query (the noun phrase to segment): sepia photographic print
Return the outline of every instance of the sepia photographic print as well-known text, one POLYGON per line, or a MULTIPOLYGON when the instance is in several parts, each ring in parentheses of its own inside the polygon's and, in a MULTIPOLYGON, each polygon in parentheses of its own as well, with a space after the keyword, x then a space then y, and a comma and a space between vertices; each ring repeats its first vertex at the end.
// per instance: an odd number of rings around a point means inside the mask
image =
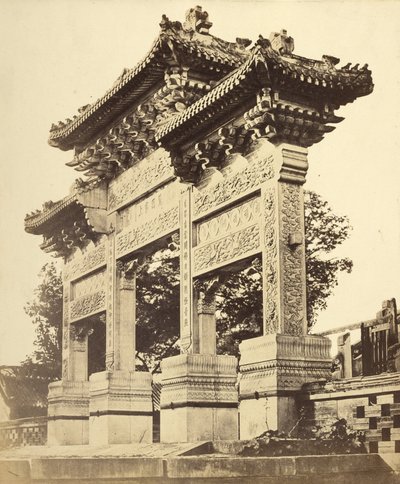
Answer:
POLYGON ((2 128, 0 250, 0 484, 187 483, 400 483, 400 192, 400 1, 208 0, 199 5, 183 0, 0 0, 1 121, 2 128))

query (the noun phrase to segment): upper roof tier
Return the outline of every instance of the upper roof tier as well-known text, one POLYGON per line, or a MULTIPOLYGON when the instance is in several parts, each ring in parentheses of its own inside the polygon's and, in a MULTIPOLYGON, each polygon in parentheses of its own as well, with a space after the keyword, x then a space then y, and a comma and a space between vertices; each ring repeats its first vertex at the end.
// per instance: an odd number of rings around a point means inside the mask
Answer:
POLYGON ((109 127, 129 109, 139 103, 151 92, 162 85, 166 69, 174 66, 189 69, 191 78, 207 83, 211 86, 211 90, 177 117, 166 123, 156 137, 159 140, 174 131, 175 127, 187 123, 188 119, 211 104, 224 93, 231 89, 254 68, 254 63, 262 60, 267 72, 265 84, 257 87, 273 87, 278 84, 281 89, 301 94, 305 98, 309 97, 318 98, 321 104, 328 103, 334 108, 353 101, 358 97, 369 94, 373 88, 371 73, 366 65, 359 70, 358 63, 352 68, 350 63, 341 68, 336 68, 340 59, 326 55, 322 56, 322 60, 312 60, 293 54, 294 42, 283 29, 280 33, 272 33, 267 40, 261 36, 251 49, 247 49, 252 41, 237 38, 235 43, 225 41, 210 34, 209 30, 212 25, 208 18, 207 12, 203 12, 201 7, 196 7, 187 11, 185 24, 170 21, 164 14, 160 23, 161 31, 145 58, 134 69, 125 69, 110 89, 94 103, 81 108, 78 115, 52 126, 50 132, 49 144, 64 150, 76 148, 79 153, 99 134, 109 127))
POLYGON ((79 113, 71 119, 53 124, 50 130, 49 144, 64 150, 72 149, 76 145, 83 146, 98 132, 140 99, 155 86, 162 82, 166 68, 175 65, 183 65, 189 68, 202 79, 209 81, 219 80, 241 64, 250 54, 245 48, 251 42, 246 39, 237 39, 236 43, 228 42, 209 34, 209 28, 213 25, 208 19, 208 12, 203 12, 201 6, 187 11, 185 24, 171 21, 164 14, 160 23, 161 31, 145 58, 132 69, 124 69, 113 85, 102 97, 92 104, 84 106, 79 109, 79 113))

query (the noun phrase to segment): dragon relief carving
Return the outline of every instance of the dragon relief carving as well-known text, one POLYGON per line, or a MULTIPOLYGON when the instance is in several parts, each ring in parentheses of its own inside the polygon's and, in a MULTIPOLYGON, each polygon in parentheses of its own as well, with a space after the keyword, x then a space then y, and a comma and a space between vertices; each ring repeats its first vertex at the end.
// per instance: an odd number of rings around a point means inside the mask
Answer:
POLYGON ((263 222, 264 228, 263 253, 263 293, 264 315, 264 334, 278 333, 279 329, 279 322, 278 309, 279 305, 278 296, 278 255, 277 242, 278 238, 276 224, 277 211, 276 200, 276 191, 274 187, 266 187, 262 194, 263 198, 263 204, 264 218, 263 222))
POLYGON ((194 214, 196 217, 204 214, 224 203, 247 192, 249 190, 259 186, 267 180, 271 179, 274 175, 273 158, 265 156, 262 152, 252 154, 246 167, 238 173, 229 174, 226 178, 209 187, 199 191, 195 194, 194 201, 194 214))
POLYGON ((70 316, 71 320, 81 319, 89 315, 105 310, 106 304, 106 294, 104 290, 101 290, 94 293, 82 297, 71 302, 70 307, 70 316))
POLYGON ((146 222, 137 227, 125 230, 118 234, 116 238, 116 253, 118 257, 127 253, 149 242, 167 232, 175 230, 178 226, 179 222, 179 212, 178 205, 160 214, 153 219, 146 222))
POLYGON ((305 298, 304 245, 301 244, 291 247, 287 243, 291 234, 298 233, 303 233, 301 202, 301 188, 296 185, 281 183, 282 203, 281 215, 282 225, 282 238, 285 243, 283 245, 283 270, 284 274, 283 287, 284 321, 284 333, 300 337, 304 332, 304 322, 306 317, 305 310, 305 298))
POLYGON ((259 225, 255 224, 229 235, 209 244, 203 245, 194 249, 194 269, 195 273, 199 273, 204 272, 213 268, 243 257, 247 254, 259 249, 260 245, 260 236, 259 225))
POLYGON ((115 210, 122 205, 128 204, 131 201, 143 195, 150 190, 174 177, 169 155, 165 150, 159 149, 147 158, 142 160, 137 164, 122 174, 109 185, 109 194, 108 207, 109 211, 115 210))
POLYGON ((98 245, 79 258, 75 258, 65 265, 64 270, 64 280, 71 280, 80 277, 85 274, 102 265, 105 265, 106 252, 105 243, 103 242, 98 245))

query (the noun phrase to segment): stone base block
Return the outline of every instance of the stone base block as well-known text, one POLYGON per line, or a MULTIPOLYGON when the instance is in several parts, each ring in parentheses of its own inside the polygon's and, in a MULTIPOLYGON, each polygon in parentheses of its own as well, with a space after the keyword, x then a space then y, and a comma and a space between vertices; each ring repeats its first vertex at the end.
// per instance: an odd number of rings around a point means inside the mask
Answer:
POLYGON ((89 440, 91 445, 132 443, 139 442, 152 443, 152 418, 153 414, 152 403, 152 378, 150 373, 144 372, 106 371, 90 375, 90 431, 89 440))
POLYGON ((287 335, 272 334, 263 336, 242 342, 240 346, 241 357, 240 364, 240 439, 247 439, 252 438, 269 429, 290 432, 295 425, 299 417, 296 399, 305 383, 329 379, 330 375, 331 362, 330 349, 331 343, 328 338, 310 335, 296 337, 287 335))
POLYGON ((89 440, 89 382, 76 382, 63 380, 49 384, 48 407, 48 433, 47 444, 50 446, 67 445, 77 445, 88 444, 89 440))
POLYGON ((194 442, 204 440, 234 440, 238 438, 238 419, 237 360, 234 356, 224 356, 196 354, 183 354, 162 360, 161 425, 161 442, 194 442))

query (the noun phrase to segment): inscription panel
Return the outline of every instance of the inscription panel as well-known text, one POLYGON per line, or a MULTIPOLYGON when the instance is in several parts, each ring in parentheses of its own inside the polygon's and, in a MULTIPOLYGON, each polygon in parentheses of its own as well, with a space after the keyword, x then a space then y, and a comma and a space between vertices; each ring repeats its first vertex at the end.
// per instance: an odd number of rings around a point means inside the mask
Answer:
POLYGON ((193 308, 193 288, 192 265, 191 251, 192 245, 192 220, 191 216, 192 204, 192 188, 189 187, 182 193, 180 205, 180 269, 181 273, 180 290, 180 347, 183 352, 190 352, 192 349, 193 316, 192 312, 193 308))
POLYGON ((159 149, 140 161, 111 182, 109 187, 108 210, 113 211, 137 199, 166 182, 175 178, 173 172, 169 155, 164 149, 159 149))
POLYGON ((255 224, 250 226, 210 243, 199 246, 193 249, 194 263, 194 270, 196 276, 203 273, 254 254, 260 250, 260 235, 259 224, 255 224))
POLYGON ((76 257, 64 266, 63 272, 64 280, 71 280, 76 279, 82 276, 87 273, 92 271, 100 267, 106 263, 106 253, 105 242, 101 242, 101 243, 90 250, 86 253, 76 257))
POLYGON ((150 196, 131 206, 121 212, 121 217, 123 230, 116 236, 116 258, 120 257, 141 247, 179 228, 179 196, 180 192, 178 182, 173 182, 158 190, 150 196))
POLYGON ((95 273, 89 276, 72 283, 71 288, 71 300, 74 300, 80 298, 89 294, 97 292, 104 289, 105 281, 105 270, 95 273))
POLYGON ((224 179, 209 187, 206 187, 202 190, 197 191, 194 198, 194 217, 198 218, 234 199, 245 194, 258 187, 267 180, 271 179, 274 175, 274 158, 270 151, 270 147, 262 145, 261 147, 249 155, 247 160, 240 156, 235 157, 233 165, 226 167, 222 172, 224 179), (235 165, 240 165, 239 171, 235 169, 235 165))

